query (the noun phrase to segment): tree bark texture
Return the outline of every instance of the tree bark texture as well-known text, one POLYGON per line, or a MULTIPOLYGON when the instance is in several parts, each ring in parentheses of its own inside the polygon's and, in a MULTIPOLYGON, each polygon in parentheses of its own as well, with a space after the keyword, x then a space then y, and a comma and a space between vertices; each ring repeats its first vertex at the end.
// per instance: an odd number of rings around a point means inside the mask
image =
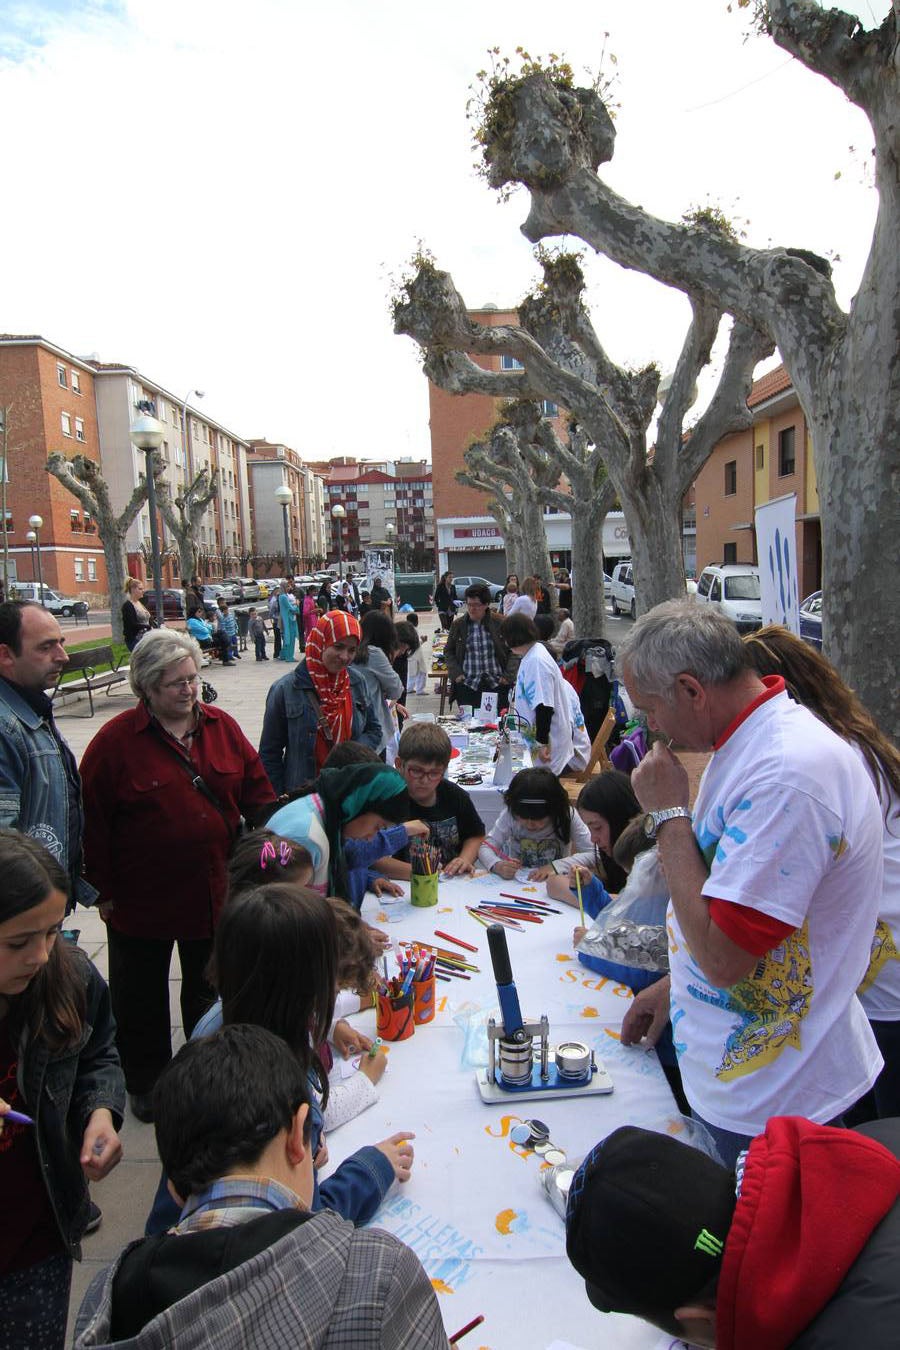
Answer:
POLYGON ((656 218, 614 193, 597 175, 598 166, 612 157, 615 128, 594 91, 559 88, 543 73, 512 81, 496 95, 509 100, 502 133, 485 144, 485 159, 492 184, 521 183, 531 191, 531 207, 522 232, 534 242, 559 234, 573 234, 621 265, 647 274, 771 337, 787 367, 812 434, 821 510, 825 652, 889 735, 900 737, 900 702, 896 697, 896 665, 900 649, 900 611, 890 579, 900 574, 900 176, 900 5, 895 0, 880 25, 868 31, 857 17, 807 0, 772 0, 760 10, 762 26, 779 46, 831 82, 866 113, 874 133, 878 210, 869 256, 860 287, 846 314, 837 302, 827 261, 799 248, 749 248, 705 224, 674 224, 656 218))
POLYGON ((208 507, 217 495, 218 485, 207 469, 203 468, 197 474, 182 496, 173 499, 168 488, 160 494, 159 501, 161 513, 178 546, 181 579, 187 583, 197 570, 198 554, 197 530, 208 507))

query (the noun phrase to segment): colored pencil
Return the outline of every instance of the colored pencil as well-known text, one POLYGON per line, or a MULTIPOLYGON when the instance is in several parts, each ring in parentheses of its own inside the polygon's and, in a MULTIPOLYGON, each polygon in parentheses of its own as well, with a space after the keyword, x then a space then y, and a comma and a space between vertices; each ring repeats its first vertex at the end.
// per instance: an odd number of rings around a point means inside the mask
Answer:
POLYGON ((434 930, 437 937, 447 940, 473 953, 477 953, 478 947, 463 940, 457 938, 447 933, 440 930, 434 930))
POLYGON ((576 890, 579 905, 581 924, 583 928, 585 925, 585 918, 580 875, 580 871, 576 866, 575 870, 576 890))
POLYGON ((485 917, 481 915, 475 910, 467 907, 467 913, 474 918, 484 926, 488 927, 488 921, 485 917))
POLYGON ((480 912, 497 916, 501 916, 510 919, 533 923, 542 924, 543 920, 539 916, 515 910, 498 907, 482 906, 480 912))
POLYGON ((454 1345, 464 1336, 484 1322, 484 1315, 479 1315, 449 1338, 450 1344, 454 1345))

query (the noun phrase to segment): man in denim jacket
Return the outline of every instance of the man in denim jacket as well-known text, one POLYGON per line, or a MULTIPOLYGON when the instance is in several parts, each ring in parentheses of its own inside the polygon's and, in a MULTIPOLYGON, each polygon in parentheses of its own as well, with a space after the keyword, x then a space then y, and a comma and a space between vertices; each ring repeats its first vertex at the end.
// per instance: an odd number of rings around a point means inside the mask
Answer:
POLYGON ((68 662, 60 626, 52 614, 33 602, 6 602, 0 605, 0 826, 15 828, 41 842, 60 862, 69 875, 71 900, 90 905, 97 893, 82 877, 81 843, 83 820, 80 779, 74 755, 54 724, 51 701, 44 692, 68 662))

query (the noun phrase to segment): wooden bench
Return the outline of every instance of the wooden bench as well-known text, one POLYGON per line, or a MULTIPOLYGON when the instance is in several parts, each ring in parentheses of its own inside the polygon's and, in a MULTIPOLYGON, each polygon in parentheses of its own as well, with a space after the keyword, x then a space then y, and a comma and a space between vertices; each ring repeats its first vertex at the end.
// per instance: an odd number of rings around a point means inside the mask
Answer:
POLYGON ((105 645, 70 652, 68 663, 58 677, 50 695, 53 702, 61 695, 87 693, 89 701, 89 718, 94 716, 93 693, 104 688, 107 694, 116 686, 126 682, 128 674, 127 661, 117 665, 112 645, 105 645), (79 674, 77 679, 66 678, 74 673, 79 674), (109 669, 97 669, 107 665, 109 669))

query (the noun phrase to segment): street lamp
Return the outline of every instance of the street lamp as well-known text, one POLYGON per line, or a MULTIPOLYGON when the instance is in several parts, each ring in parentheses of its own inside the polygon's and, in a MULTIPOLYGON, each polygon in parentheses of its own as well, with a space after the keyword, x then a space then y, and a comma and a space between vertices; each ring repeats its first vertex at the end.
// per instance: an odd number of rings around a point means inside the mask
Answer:
POLYGON ((30 527, 29 533, 33 533, 35 554, 37 562, 37 578, 41 605, 45 608, 45 600, 43 588, 39 533, 44 521, 40 515, 34 513, 29 519, 28 523, 30 527))
POLYGON ((188 391, 182 405, 181 428, 187 471, 186 475, 188 486, 193 480, 193 457, 187 433, 187 410, 189 401, 192 395, 200 399, 205 397, 204 391, 194 389, 188 391))
POLYGON ((343 551, 342 524, 346 514, 345 508, 342 504, 338 503, 332 507, 331 512, 332 518, 337 522, 337 535, 339 567, 339 580, 343 582, 343 551))
POLYGON ((388 523, 386 526, 386 535, 389 546, 392 546, 394 534, 396 533, 396 526, 392 523, 388 523))
POLYGON ((285 483, 275 489, 274 494, 276 501, 281 505, 283 514, 284 547, 285 557, 285 576, 292 575, 290 531, 289 520, 289 508, 293 500, 293 495, 290 489, 285 483))
MULTIPOLYGON (((35 531, 29 530, 26 534, 25 538, 30 547, 32 567, 32 576, 36 578, 37 574, 37 567, 35 553, 35 545, 38 537, 35 531)), ((40 593, 43 601, 42 588, 40 593)))
POLYGON ((159 627, 163 625, 162 579, 155 482, 152 459, 153 452, 159 449, 165 437, 165 429, 160 422, 146 411, 142 411, 136 422, 132 425, 130 433, 132 444, 146 456, 146 474, 150 523, 153 580, 156 599, 156 620, 159 627))

